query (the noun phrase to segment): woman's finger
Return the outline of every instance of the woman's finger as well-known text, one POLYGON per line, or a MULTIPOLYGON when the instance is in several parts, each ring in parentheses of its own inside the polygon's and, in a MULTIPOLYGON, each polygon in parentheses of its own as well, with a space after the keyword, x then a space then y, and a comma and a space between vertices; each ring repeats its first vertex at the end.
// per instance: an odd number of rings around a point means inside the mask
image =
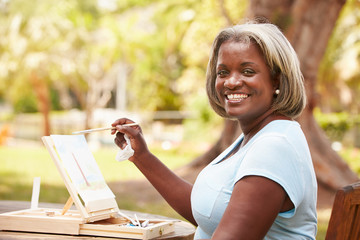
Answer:
MULTIPOLYGON (((126 118, 122 118, 118 119, 111 124, 112 127, 116 127, 118 125, 122 125, 132 123, 133 123, 135 122, 131 120, 126 118)), ((111 133, 112 135, 116 133, 117 131, 118 130, 114 129, 110 131, 112 132, 111 133)))

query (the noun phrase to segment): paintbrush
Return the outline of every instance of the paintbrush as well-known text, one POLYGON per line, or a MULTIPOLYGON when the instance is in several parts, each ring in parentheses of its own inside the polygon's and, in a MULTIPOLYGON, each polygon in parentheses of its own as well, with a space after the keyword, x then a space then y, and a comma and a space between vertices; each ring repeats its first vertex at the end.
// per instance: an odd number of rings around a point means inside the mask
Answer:
MULTIPOLYGON (((114 130, 117 128, 115 127, 106 127, 104 128, 98 128, 90 129, 79 131, 74 132, 71 134, 79 134, 88 133, 100 131, 109 130, 114 130)), ((128 124, 124 124, 120 126, 135 126, 140 124, 136 123, 130 123, 128 124)))

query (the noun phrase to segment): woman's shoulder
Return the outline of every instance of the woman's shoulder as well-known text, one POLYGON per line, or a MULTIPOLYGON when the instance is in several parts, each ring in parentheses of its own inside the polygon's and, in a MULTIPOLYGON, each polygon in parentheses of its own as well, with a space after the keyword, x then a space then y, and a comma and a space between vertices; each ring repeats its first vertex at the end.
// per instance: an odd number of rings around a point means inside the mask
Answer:
POLYGON ((299 123, 295 121, 283 120, 276 120, 271 122, 267 125, 260 131, 258 133, 252 140, 249 146, 258 148, 260 144, 260 146, 268 147, 272 146, 280 149, 289 148, 293 148, 297 149, 298 147, 303 148, 309 148, 304 134, 301 128, 299 123))
POLYGON ((299 135, 303 135, 301 128, 299 123, 295 121, 285 120, 276 120, 269 123, 256 134, 254 138, 254 142, 256 142, 260 140, 261 139, 277 138, 281 137, 286 138, 298 137, 299 135))
POLYGON ((292 130, 299 129, 300 131, 301 127, 300 125, 297 121, 291 120, 274 120, 267 124, 263 129, 264 130, 268 132, 274 131, 278 132, 282 132, 292 130))

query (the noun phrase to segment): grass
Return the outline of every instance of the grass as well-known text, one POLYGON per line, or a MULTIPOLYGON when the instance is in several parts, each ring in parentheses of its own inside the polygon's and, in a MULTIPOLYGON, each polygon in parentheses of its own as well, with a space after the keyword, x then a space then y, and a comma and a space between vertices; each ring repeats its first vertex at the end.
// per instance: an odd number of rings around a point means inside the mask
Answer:
MULTIPOLYGON (((0 146, 0 200, 8 200, 31 201, 32 187, 34 177, 41 176, 41 187, 39 200, 42 202, 65 203, 69 195, 55 165, 45 147, 39 144, 38 146, 26 147, 8 147, 0 146)), ((112 182, 139 179, 145 179, 142 175, 130 161, 119 162, 114 159, 118 150, 116 147, 106 147, 93 152, 94 157, 97 162, 106 182, 112 182)), ((151 151, 163 161, 169 168, 174 169, 183 165, 189 162, 197 156, 202 150, 191 148, 191 145, 185 143, 168 150, 163 150, 158 144, 150 147, 151 151), (188 151, 179 153, 184 149, 189 149, 188 151)), ((159 214, 171 217, 179 217, 179 215, 168 206, 165 202, 153 204, 149 203, 145 203, 140 206, 136 205, 135 200, 123 195, 122 197, 117 200, 121 208, 159 214)))
POLYGON ((317 215, 318 213, 318 231, 316 239, 319 240, 324 240, 325 238, 328 225, 331 213, 331 209, 320 209, 322 210, 318 210, 317 215))
MULTIPOLYGON (((42 145, 32 147, 0 147, 0 200, 17 200, 30 201, 31 197, 33 178, 41 175, 41 181, 40 202, 65 203, 69 195, 58 172, 47 151, 42 145)), ((118 149, 114 148, 103 148, 93 152, 93 154, 107 182, 121 181, 133 179, 139 179, 143 178, 140 172, 128 161, 118 163, 115 158, 118 149)), ((197 144, 193 143, 183 143, 169 150, 164 150, 159 146, 151 146, 152 152, 165 162, 164 163, 172 169, 179 167, 187 163, 203 152, 203 149, 199 149, 197 144), (187 148, 187 152, 182 150, 187 148)), ((120 208, 157 214, 177 218, 182 218, 164 202, 145 202, 139 205, 135 200, 128 196, 122 196, 118 201, 120 208)), ((360 155, 359 149, 352 149, 344 149, 339 153, 348 163, 353 170, 360 174, 360 155)), ((326 209, 318 212, 318 240, 325 239, 326 232, 331 211, 331 209, 326 209)))

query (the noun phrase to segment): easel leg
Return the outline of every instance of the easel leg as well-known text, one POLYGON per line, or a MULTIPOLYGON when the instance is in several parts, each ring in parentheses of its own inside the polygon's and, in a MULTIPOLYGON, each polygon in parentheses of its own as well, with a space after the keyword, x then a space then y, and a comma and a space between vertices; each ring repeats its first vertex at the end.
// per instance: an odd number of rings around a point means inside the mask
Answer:
POLYGON ((73 200, 71 196, 70 196, 67 201, 65 205, 64 206, 63 211, 62 209, 61 215, 63 215, 69 210, 73 203, 73 200))

